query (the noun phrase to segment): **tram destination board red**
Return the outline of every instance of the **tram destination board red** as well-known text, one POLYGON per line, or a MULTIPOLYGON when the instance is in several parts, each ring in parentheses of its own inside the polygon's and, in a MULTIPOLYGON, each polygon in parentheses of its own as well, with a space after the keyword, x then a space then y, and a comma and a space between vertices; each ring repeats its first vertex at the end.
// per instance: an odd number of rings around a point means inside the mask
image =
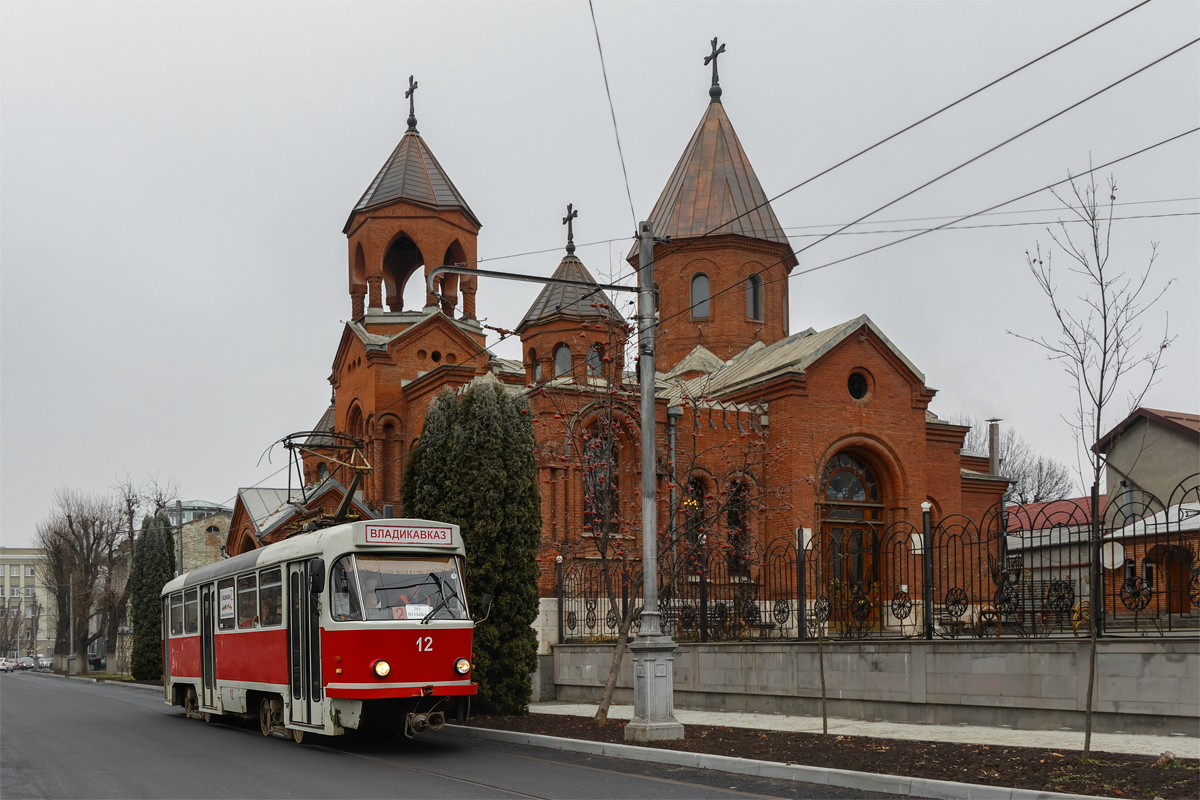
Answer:
POLYGON ((370 545, 374 544, 385 545, 421 545, 454 546, 456 542, 453 527, 412 526, 406 525, 373 524, 367 523, 363 529, 363 543, 370 545))

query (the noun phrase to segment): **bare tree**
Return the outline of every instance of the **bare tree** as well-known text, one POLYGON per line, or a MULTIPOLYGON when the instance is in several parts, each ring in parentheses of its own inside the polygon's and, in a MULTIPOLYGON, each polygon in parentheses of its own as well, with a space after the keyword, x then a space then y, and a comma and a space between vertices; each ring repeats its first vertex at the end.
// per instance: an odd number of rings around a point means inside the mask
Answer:
MULTIPOLYGON (((153 518, 161 514, 179 498, 180 488, 176 479, 169 477, 163 480, 157 475, 149 477, 140 489, 140 503, 148 509, 146 513, 153 518)), ((124 490, 119 487, 120 495, 124 498, 124 490)))
POLYGON ((0 655, 5 655, 19 650, 21 635, 23 627, 23 622, 18 605, 3 605, 8 601, 0 600, 0 655))
POLYGON ((61 488, 55 494, 50 518, 40 524, 35 535, 36 544, 46 553, 47 584, 55 595, 59 609, 60 633, 63 619, 74 619, 73 631, 68 621, 67 638, 77 657, 76 672, 87 672, 86 651, 91 643, 104 634, 115 585, 121 580, 118 555, 127 541, 120 510, 111 496, 89 494, 61 488), (93 626, 91 621, 98 616, 100 624, 93 626))
MULTIPOLYGON (((1021 504, 1044 502, 1066 498, 1075 491, 1075 484, 1068 467, 1060 462, 1038 453, 1034 447, 1011 426, 1001 426, 999 438, 999 456, 1002 474, 1014 480, 1006 497, 1009 502, 1021 504)), ((986 454, 989 448, 987 424, 971 414, 952 414, 948 420, 951 424, 971 427, 964 441, 964 449, 975 453, 986 454)))
POLYGON ((108 582, 103 596, 106 624, 105 640, 107 669, 125 669, 127 665, 118 663, 117 650, 120 628, 127 623, 127 613, 131 588, 129 578, 132 566, 133 544, 136 535, 134 526, 138 510, 144 504, 157 501, 170 502, 163 497, 168 491, 172 494, 178 494, 174 480, 169 482, 170 489, 160 491, 156 481, 141 488, 134 486, 128 474, 113 487, 116 504, 125 526, 122 546, 114 539, 113 550, 109 555, 111 566, 108 582), (148 501, 147 494, 154 498, 148 501))
MULTIPOLYGON (((589 564, 601 608, 600 618, 615 628, 616 642, 595 719, 606 722, 621 665, 641 607, 634 596, 642 580, 641 566, 640 437, 637 388, 626 384, 622 361, 632 328, 615 314, 584 325, 580 338, 589 355, 582 376, 534 392, 544 410, 535 420, 543 429, 538 440, 555 444, 539 451, 540 463, 562 469, 568 492, 576 485, 582 490, 583 512, 580 530, 566 530, 546 548, 547 555, 564 555, 589 564)), ((683 396, 681 403, 691 411, 692 435, 683 429, 679 464, 672 464, 664 451, 656 453, 657 471, 674 498, 682 497, 685 502, 672 502, 657 534, 660 595, 665 605, 673 597, 672 590, 687 582, 689 575, 677 574, 691 562, 685 558, 663 558, 664 554, 695 550, 721 551, 731 569, 743 568, 751 550, 747 520, 751 513, 763 519, 775 511, 777 491, 761 490, 766 481, 754 480, 770 457, 763 435, 752 427, 744 412, 737 423, 742 430, 707 434, 697 422, 714 401, 704 396, 683 396), (707 480, 704 491, 687 505, 688 487, 707 480)))
POLYGON ((1132 271, 1110 263, 1113 212, 1117 191, 1116 181, 1110 176, 1106 201, 1101 195, 1092 172, 1085 184, 1071 177, 1071 194, 1065 198, 1055 195, 1087 234, 1073 237, 1066 221, 1060 221, 1058 230, 1048 229, 1052 242, 1071 260, 1066 275, 1070 288, 1059 286, 1059 274, 1052 272, 1051 248, 1043 255, 1040 242, 1033 253, 1026 252, 1027 267, 1050 302, 1058 331, 1051 337, 1034 337, 1008 332, 1040 347, 1069 374, 1077 397, 1074 418, 1064 418, 1075 435, 1081 479, 1092 486, 1093 510, 1091 558, 1093 569, 1090 622, 1091 644, 1085 718, 1084 759, 1090 758, 1097 630, 1100 619, 1099 583, 1094 574, 1099 561, 1100 541, 1098 499, 1104 456, 1094 446, 1105 431, 1107 413, 1114 402, 1125 399, 1129 410, 1140 405, 1147 391, 1154 385, 1164 351, 1173 341, 1164 324, 1164 333, 1147 346, 1142 341, 1144 317, 1170 286, 1171 280, 1156 293, 1147 288, 1158 245, 1153 242, 1144 268, 1132 271))

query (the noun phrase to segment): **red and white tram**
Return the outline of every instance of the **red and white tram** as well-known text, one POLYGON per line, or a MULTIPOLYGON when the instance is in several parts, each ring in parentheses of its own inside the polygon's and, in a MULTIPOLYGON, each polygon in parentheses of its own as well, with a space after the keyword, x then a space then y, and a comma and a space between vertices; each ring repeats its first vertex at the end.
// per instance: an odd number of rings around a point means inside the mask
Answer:
MULTIPOLYGON (((336 735, 365 726, 410 734, 443 726, 447 712, 464 719, 477 686, 470 679, 474 623, 468 613, 464 572, 464 548, 458 526, 425 520, 387 519, 346 524, 310 532, 194 570, 167 583, 163 590, 164 700, 206 720, 224 714, 259 720, 263 734, 287 735, 300 742, 305 732, 336 735)), ((481 612, 485 617, 490 598, 484 596, 481 612)))

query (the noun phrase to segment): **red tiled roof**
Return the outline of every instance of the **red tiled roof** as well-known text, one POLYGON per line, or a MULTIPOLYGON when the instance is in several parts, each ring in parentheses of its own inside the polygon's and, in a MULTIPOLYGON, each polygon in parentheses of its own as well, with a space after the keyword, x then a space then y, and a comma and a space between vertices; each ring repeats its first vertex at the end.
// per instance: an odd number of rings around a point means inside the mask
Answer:
MULTIPOLYGON (((1026 529, 1029 523, 1045 520, 1045 524, 1086 524, 1092 521, 1090 496, 1059 500, 1010 506, 1007 507, 1007 531, 1017 531, 1026 529)), ((1099 497, 1098 507, 1100 518, 1105 517, 1108 496, 1102 493, 1099 497)))
POLYGON ((1200 415, 1184 412, 1162 410, 1143 407, 1138 407, 1129 416, 1097 441, 1094 449, 1102 453, 1112 440, 1117 437, 1139 419, 1144 418, 1158 423, 1166 427, 1187 435, 1200 438, 1200 415))

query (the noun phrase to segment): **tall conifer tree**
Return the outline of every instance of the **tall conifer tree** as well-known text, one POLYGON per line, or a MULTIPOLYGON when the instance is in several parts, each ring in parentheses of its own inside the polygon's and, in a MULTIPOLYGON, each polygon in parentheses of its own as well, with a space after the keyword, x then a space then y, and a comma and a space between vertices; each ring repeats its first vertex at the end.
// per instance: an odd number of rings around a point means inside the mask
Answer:
POLYGON ((140 534, 134 545, 134 556, 130 574, 133 638, 131 653, 131 673, 136 680, 153 680, 161 677, 163 669, 161 644, 162 626, 162 605, 160 597, 162 588, 174 575, 174 540, 168 520, 161 516, 154 518, 146 516, 143 521, 140 534))
POLYGON ((485 593, 495 597, 490 619, 475 630, 473 678, 479 683, 478 708, 491 713, 521 713, 527 708, 531 694, 531 674, 536 667, 536 635, 532 627, 538 612, 537 566, 535 558, 540 540, 540 495, 537 490, 533 427, 527 402, 506 398, 502 384, 489 374, 469 384, 460 404, 451 390, 444 391, 427 414, 419 456, 413 458, 406 473, 404 494, 405 514, 460 524, 467 551, 467 581, 470 604, 476 608, 485 593))

